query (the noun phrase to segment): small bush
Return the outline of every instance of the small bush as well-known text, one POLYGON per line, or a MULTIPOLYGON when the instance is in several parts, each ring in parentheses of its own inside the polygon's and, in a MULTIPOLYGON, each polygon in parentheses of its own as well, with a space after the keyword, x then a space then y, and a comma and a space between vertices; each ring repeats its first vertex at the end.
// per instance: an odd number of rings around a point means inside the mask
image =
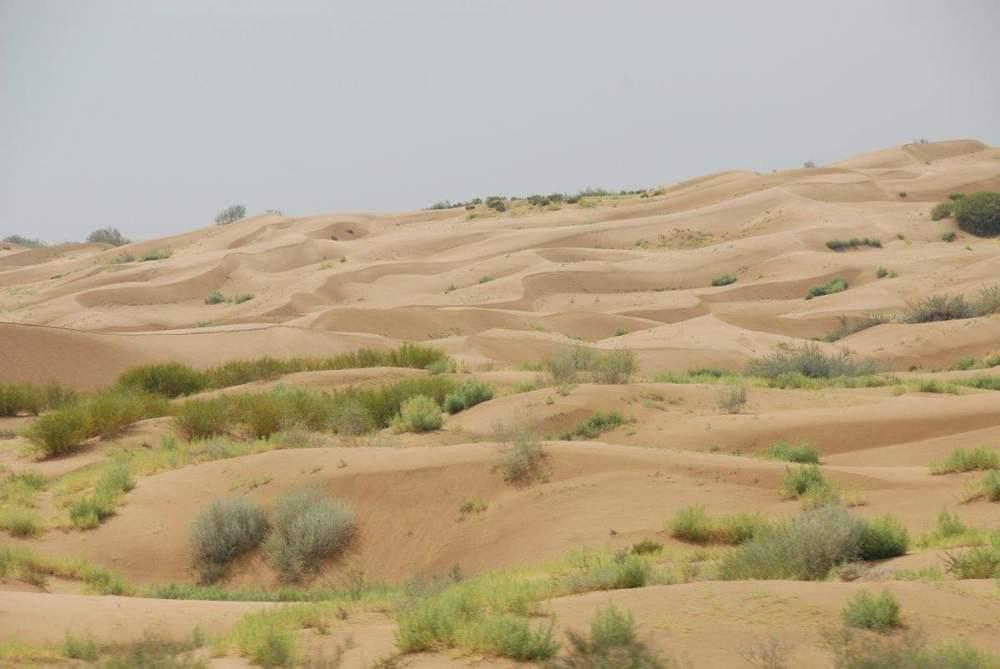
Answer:
POLYGON ((828 342, 833 342, 861 331, 886 323, 892 322, 892 317, 883 313, 869 312, 854 320, 848 320, 847 317, 841 316, 839 325, 823 339, 828 342))
POLYGON ((741 384, 739 385, 727 385, 722 387, 718 390, 717 403, 719 408, 723 413, 732 414, 738 414, 744 409, 748 401, 748 393, 746 387, 741 384))
POLYGON ((579 374, 591 369, 598 354, 595 350, 580 346, 568 348, 561 348, 550 355, 546 361, 546 367, 557 383, 572 383, 577 381, 579 374))
POLYGON ((876 277, 879 279, 886 278, 891 273, 888 269, 880 265, 876 269, 876 277))
POLYGON ((272 512, 272 533, 265 546, 265 550, 272 565, 277 569, 282 580, 288 582, 298 581, 317 568, 321 561, 338 553, 346 547, 354 533, 353 513, 343 502, 327 500, 321 491, 314 489, 306 489, 289 493, 278 499, 272 512))
POLYGON ((726 580, 772 579, 819 580, 825 578, 834 566, 858 558, 864 524, 841 507, 830 505, 806 511, 792 519, 773 526, 724 556, 719 566, 720 577, 726 580))
POLYGON ((906 528, 896 519, 890 516, 883 516, 866 520, 860 543, 860 557, 865 560, 878 560, 905 555, 909 545, 909 536, 906 528))
POLYGON ((819 455, 817 451, 809 442, 805 441, 797 443, 781 441, 771 444, 765 452, 765 456, 770 459, 781 460, 789 462, 804 464, 819 464, 819 455))
POLYGON ((833 653, 833 669, 995 669, 998 660, 994 657, 978 651, 964 643, 928 647, 925 635, 918 631, 908 631, 899 636, 885 638, 865 632, 859 633, 849 626, 824 632, 824 643, 833 653))
POLYGON ((121 232, 116 228, 112 227, 104 227, 96 230, 90 233, 87 238, 87 242, 92 243, 100 243, 109 244, 113 246, 121 246, 130 243, 129 239, 123 236, 121 232))
POLYGON ((931 463, 930 468, 932 474, 941 474, 979 470, 995 470, 1000 468, 1000 455, 994 450, 988 447, 978 447, 973 449, 955 449, 941 461, 931 463))
POLYGON ((29 384, 0 384, 0 416, 10 417, 25 413, 37 415, 46 407, 42 395, 38 388, 29 384))
POLYGON ((867 246, 877 248, 881 248, 882 244, 880 240, 868 238, 852 238, 848 240, 830 240, 826 242, 827 247, 835 251, 839 251, 856 248, 863 246, 867 246))
POLYGON ((553 669, 667 669, 672 663, 638 640, 634 621, 630 613, 610 605, 595 614, 591 621, 590 639, 573 632, 569 632, 570 653, 553 664, 553 669))
POLYGON ((952 216, 954 203, 951 201, 937 203, 931 210, 931 219, 934 221, 938 221, 952 216))
POLYGON ((417 395, 404 401, 400 409, 399 415, 393 424, 394 430, 398 432, 425 432, 439 429, 443 423, 440 406, 431 398, 424 395, 417 395))
POLYGON ((444 407, 449 414, 454 414, 472 407, 480 403, 492 400, 494 396, 493 388, 487 384, 472 380, 464 383, 457 388, 455 392, 446 396, 444 407))
POLYGON ((251 437, 257 439, 265 439, 283 429, 286 407, 277 394, 264 394, 243 396, 239 401, 241 417, 246 424, 251 437))
POLYGON ((219 291, 212 291, 206 296, 204 300, 205 304, 212 305, 221 304, 225 302, 226 300, 225 296, 219 291))
POLYGON ((216 500, 201 512, 192 525, 191 534, 195 565, 199 572, 202 582, 209 583, 221 577, 226 566, 231 560, 257 547, 264 539, 268 529, 266 517, 258 505, 244 498, 225 498, 216 500))
POLYGON ((899 605, 896 599, 888 590, 884 590, 880 595, 873 596, 867 592, 862 591, 852 598, 842 611, 842 618, 845 625, 856 628, 874 630, 880 632, 885 632, 899 625, 899 605))
POLYGON ((975 305, 967 301, 963 296, 934 295, 909 304, 902 317, 902 322, 912 324, 972 318, 980 314, 975 305))
POLYGON ((874 364, 870 359, 858 362, 845 353, 825 354, 818 345, 812 342, 808 342, 798 347, 790 345, 780 345, 771 353, 764 357, 751 360, 747 365, 746 373, 751 376, 757 376, 773 379, 793 375, 800 375, 807 378, 830 378, 871 375, 876 372, 874 364))
MULTIPOLYGON (((348 396, 341 401, 336 402, 329 415, 329 425, 338 435, 357 436, 369 432, 374 426, 374 422, 365 404, 356 397, 348 396)), ((307 426, 314 428, 307 422, 307 426)))
POLYGON ((241 304, 248 301, 252 300, 255 296, 254 294, 246 293, 237 293, 229 300, 235 304, 241 304))
POLYGON ((495 439, 499 444, 504 444, 499 462, 496 466, 502 473, 505 481, 517 485, 527 485, 537 481, 546 481, 549 474, 548 455, 535 434, 526 425, 520 424, 509 426, 498 424, 494 427, 495 439))
POLYGON ((57 457, 70 453, 89 437, 87 415, 80 405, 75 405, 58 411, 40 416, 26 431, 25 436, 41 450, 45 457, 57 457))
POLYGON ((953 207, 954 215, 959 227, 964 231, 977 236, 990 237, 1000 235, 1000 192, 977 192, 956 200, 953 207))
POLYGON ((806 298, 807 300, 844 291, 848 289, 848 284, 846 280, 840 277, 836 277, 821 285, 812 287, 808 290, 806 298))
POLYGON ((724 275, 719 275, 712 278, 711 283, 712 287, 717 287, 729 285, 735 283, 737 280, 737 276, 730 274, 722 274, 724 275))
POLYGON ((6 530, 11 536, 20 538, 33 537, 37 535, 44 529, 37 512, 30 507, 10 505, 0 507, 0 530, 6 530))
POLYGON ((573 571, 567 575, 565 586, 571 593, 589 592, 594 591, 639 588, 643 587, 649 582, 651 570, 648 562, 640 556, 624 551, 609 554, 600 554, 584 553, 573 571))
POLYGON ((1000 540, 994 535, 990 546, 976 546, 958 554, 946 554, 945 562, 947 571, 959 579, 979 579, 1000 578, 1000 540))
POLYGON ((604 354, 599 354, 594 361, 591 370, 594 382, 604 384, 622 384, 628 382, 635 370, 635 357, 633 352, 627 349, 619 349, 610 351, 604 354))
POLYGON ((647 539, 636 543, 632 545, 630 552, 635 555, 646 555, 655 554, 661 552, 664 546, 658 542, 647 539))
POLYGON ((91 494, 76 501, 70 506, 70 518, 73 524, 79 529, 86 530, 95 528, 115 513, 115 509, 121 497, 136 486, 127 463, 120 461, 113 461, 105 470, 91 494))
POLYGON ((811 464, 796 468, 786 468, 781 491, 783 496, 787 498, 798 498, 815 488, 830 488, 831 485, 817 465, 811 464))
POLYGON ((958 237, 954 231, 948 231, 943 233, 941 237, 942 241, 949 243, 954 241, 958 237))
POLYGON ((235 204, 224 209, 215 216, 215 223, 218 225, 225 225, 233 223, 242 219, 246 216, 246 209, 244 205, 240 204, 235 204))
POLYGON ((703 506, 697 505, 691 505, 678 510, 669 524, 670 535, 677 538, 698 543, 708 542, 712 535, 712 523, 703 506))
POLYGON ((27 248, 41 248, 47 246, 47 243, 39 239, 32 239, 18 234, 14 234, 3 237, 3 242, 10 244, 13 244, 27 248))

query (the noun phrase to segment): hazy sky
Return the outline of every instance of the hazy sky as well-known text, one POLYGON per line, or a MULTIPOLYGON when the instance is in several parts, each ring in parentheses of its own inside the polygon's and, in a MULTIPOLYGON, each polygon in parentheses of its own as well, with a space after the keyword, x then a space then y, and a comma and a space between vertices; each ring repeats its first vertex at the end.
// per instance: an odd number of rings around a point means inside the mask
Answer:
POLYGON ((912 140, 972 137, 1000 145, 1000 0, 783 2, 482 1, 356 2, 161 0, 88 1, 0 0, 0 237, 16 232, 53 241, 81 239, 94 228, 111 225, 138 239, 203 227, 226 205, 242 201, 252 213, 275 207, 287 214, 420 208, 440 199, 577 189, 588 186, 641 188, 729 168, 772 169, 824 162, 912 140))

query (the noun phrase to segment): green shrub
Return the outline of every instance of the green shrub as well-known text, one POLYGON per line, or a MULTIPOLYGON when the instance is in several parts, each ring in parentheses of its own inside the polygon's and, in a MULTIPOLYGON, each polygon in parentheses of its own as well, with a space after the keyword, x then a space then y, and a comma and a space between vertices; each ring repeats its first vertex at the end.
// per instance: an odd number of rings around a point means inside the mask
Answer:
POLYGON ((361 400, 352 396, 347 396, 334 403, 329 415, 329 424, 332 430, 338 434, 350 436, 357 436, 368 432, 374 428, 374 422, 367 408, 361 400))
POLYGON ((770 579, 818 580, 825 578, 833 566, 859 558, 860 545, 864 524, 839 506, 829 505, 806 511, 793 519, 774 525, 724 556, 719 566, 720 577, 727 580, 770 579))
POLYGON ((909 537, 906 527, 898 520, 890 516, 880 516, 865 521, 860 543, 860 557, 865 560, 878 560, 905 555, 909 545, 909 537))
POLYGON ((205 304, 210 305, 223 304, 226 300, 225 296, 219 291, 212 291, 206 296, 204 300, 205 304))
POLYGON ((156 394, 171 398, 198 393, 208 385, 205 375, 184 364, 172 362, 135 367, 130 369, 119 377, 118 385, 129 388, 135 388, 152 394, 156 394))
POLYGON ((283 429, 286 407, 279 397, 271 392, 263 394, 242 396, 240 403, 241 416, 248 428, 250 436, 256 439, 265 439, 283 429))
POLYGON ((21 538, 37 536, 44 528, 38 514, 33 508, 17 505, 0 506, 0 530, 6 530, 11 536, 21 538))
POLYGON ((86 414, 88 436, 112 437, 119 434, 132 424, 140 420, 165 415, 168 411, 168 404, 163 398, 140 391, 124 388, 113 388, 97 394, 83 401, 79 406, 86 414))
POLYGON ((868 238, 852 238, 847 240, 830 240, 826 242, 828 248, 835 251, 841 251, 845 249, 851 249, 863 246, 868 246, 876 248, 881 248, 882 244, 880 240, 868 238))
POLYGON ((398 432, 425 432, 439 429, 442 425, 441 409, 433 399, 424 395, 417 395, 404 401, 401 406, 399 415, 393 424, 394 430, 398 432))
POLYGON ((38 388, 29 384, 0 384, 0 416, 11 417, 23 413, 38 415, 45 406, 41 393, 38 388))
POLYGON ((729 285, 735 283, 737 280, 737 276, 730 274, 722 274, 724 275, 719 275, 712 278, 711 283, 712 287, 717 287, 729 285))
POLYGON ((933 207, 931 211, 931 219, 934 221, 938 221, 952 216, 954 203, 951 200, 946 202, 940 202, 933 207))
POLYGON ((637 555, 646 555, 658 553, 662 551, 663 545, 658 542, 647 539, 633 544, 630 550, 631 553, 637 555))
POLYGON ((565 431, 560 437, 562 439, 571 439, 574 437, 581 437, 587 439, 593 439, 599 436, 603 433, 614 429, 627 421, 616 411, 612 411, 608 413, 596 412, 583 421, 572 430, 565 431))
POLYGON ((874 630, 880 632, 885 632, 899 625, 899 604, 893 595, 887 589, 875 597, 864 591, 860 592, 853 598, 849 602, 842 611, 842 618, 845 625, 856 628, 874 630))
POLYGON ((39 417, 25 432, 25 436, 40 449, 46 457, 56 457, 70 453, 89 437, 87 414, 80 405, 74 405, 39 417))
POLYGON ((254 294, 246 293, 237 293, 228 300, 235 304, 241 304, 251 300, 256 296, 254 294))
POLYGON ((828 488, 832 486, 817 465, 811 464, 796 468, 786 468, 781 491, 784 498, 799 498, 815 488, 828 488))
POLYGON ((856 362, 848 354, 841 352, 826 355, 816 343, 807 342, 799 346, 781 344, 774 351, 762 358, 753 359, 747 364, 746 373, 751 376, 758 376, 772 379, 792 375, 800 375, 807 378, 828 378, 869 375, 875 373, 874 363, 870 360, 856 362))
POLYGON ((890 275, 890 270, 880 265, 876 268, 876 277, 879 279, 885 278, 890 275))
POLYGON ((989 237, 1000 235, 1000 192, 978 192, 966 196, 956 201, 953 208, 956 221, 961 229, 976 236, 989 237))
POLYGON ((547 358, 545 366, 557 383, 572 383, 578 380, 579 373, 591 370, 598 353, 592 349, 581 346, 575 346, 568 348, 561 348, 554 352, 547 358))
POLYGON ((169 258, 172 254, 172 251, 168 249, 149 249, 140 256, 140 261, 155 261, 169 258))
POLYGON ((445 410, 450 414, 454 414, 472 407, 480 403, 493 399, 494 395, 493 388, 487 384, 473 380, 470 380, 460 385, 455 392, 447 395, 445 399, 444 406, 445 410))
POLYGON ((322 560, 335 555, 346 547, 354 533, 353 513, 343 502, 328 500, 322 492, 316 489, 305 489, 288 493, 278 499, 272 512, 272 532, 264 547, 269 560, 284 582, 300 581, 319 566, 322 560))
POLYGON ((770 459, 781 460, 789 462, 804 464, 819 464, 819 455, 816 449, 807 441, 797 443, 780 441, 771 444, 765 452, 765 456, 770 459))
POLYGON ((434 377, 404 379, 393 384, 384 385, 378 388, 343 392, 337 394, 337 398, 355 397, 365 406, 376 426, 380 428, 388 427, 401 412, 403 403, 410 398, 420 395, 430 397, 437 406, 438 415, 440 419, 440 406, 448 394, 454 391, 454 383, 446 378, 438 376, 434 377))
POLYGON ((697 505, 690 505, 677 511, 669 524, 670 534, 676 538, 699 543, 707 542, 712 537, 712 522, 703 506, 697 505))
POLYGON ((943 233, 941 237, 942 241, 949 243, 954 241, 958 237, 954 231, 948 231, 943 233))
POLYGON ((947 456, 943 460, 931 463, 930 468, 932 474, 941 474, 982 470, 995 470, 1000 468, 1000 455, 994 450, 988 447, 979 447, 972 449, 955 449, 947 456))
POLYGON ((115 513, 115 509, 122 495, 132 490, 135 485, 128 464, 122 461, 112 461, 106 469, 91 494, 75 501, 70 507, 70 518, 73 524, 79 529, 86 530, 95 528, 115 513))
POLYGON ((187 440, 202 439, 224 434, 231 428, 236 417, 232 411, 232 402, 225 395, 220 397, 191 399, 182 403, 177 407, 175 420, 178 428, 187 440))
POLYGON ((191 527, 191 539, 194 555, 194 563, 199 572, 202 582, 212 582, 221 577, 227 564, 233 559, 256 548, 264 539, 268 529, 268 523, 264 513, 257 504, 244 498, 225 498, 215 500, 198 515, 191 527))
POLYGON ((722 412, 730 414, 737 414, 741 412, 748 402, 748 393, 745 385, 740 384, 736 385, 727 385, 720 388, 717 395, 717 405, 722 412))
POLYGON ((33 239, 17 234, 12 234, 3 238, 3 242, 10 244, 15 244, 27 248, 41 248, 47 246, 46 242, 39 239, 33 239))
POLYGON ((846 280, 839 277, 830 279, 827 283, 821 285, 812 287, 808 290, 806 298, 807 300, 844 291, 848 289, 848 284, 846 280))
POLYGON ((217 214, 215 218, 215 223, 218 225, 225 225, 233 223, 242 219, 246 216, 246 209, 244 205, 240 204, 235 204, 227 207, 217 214))

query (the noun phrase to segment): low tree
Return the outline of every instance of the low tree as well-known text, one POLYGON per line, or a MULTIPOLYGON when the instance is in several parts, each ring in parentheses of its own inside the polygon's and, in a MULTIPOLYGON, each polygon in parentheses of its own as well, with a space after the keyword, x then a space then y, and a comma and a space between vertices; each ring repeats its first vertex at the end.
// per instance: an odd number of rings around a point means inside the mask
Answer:
POLYGON ((90 243, 102 243, 109 244, 116 247, 131 243, 131 240, 127 238, 116 228, 110 226, 95 230, 88 235, 87 240, 90 243))
POLYGON ((244 205, 240 204, 236 204, 228 207, 223 210, 214 218, 217 225, 226 225, 243 219, 246 215, 246 209, 244 205))

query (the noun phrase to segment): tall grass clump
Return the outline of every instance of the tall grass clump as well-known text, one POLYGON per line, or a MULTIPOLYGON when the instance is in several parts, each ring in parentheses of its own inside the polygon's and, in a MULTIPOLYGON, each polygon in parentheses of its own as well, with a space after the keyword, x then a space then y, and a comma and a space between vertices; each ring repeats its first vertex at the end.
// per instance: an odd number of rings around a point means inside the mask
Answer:
POLYGON ((611 552, 600 552, 582 551, 570 557, 571 568, 569 572, 559 577, 562 587, 570 593, 577 593, 604 590, 631 589, 644 587, 651 580, 651 567, 649 562, 640 555, 624 550, 611 552))
POLYGON ((805 299, 810 300, 814 298, 829 295, 847 290, 848 284, 846 280, 840 277, 836 277, 829 280, 827 283, 811 287, 808 291, 805 299))
POLYGON ((840 317, 839 323, 838 327, 833 330, 824 337, 824 341, 829 342, 834 342, 861 331, 887 323, 892 322, 892 317, 883 313, 877 312, 867 312, 858 319, 850 320, 844 316, 840 317))
POLYGON ((440 429, 443 423, 440 406, 431 398, 425 395, 418 395, 407 399, 402 403, 399 414, 393 423, 393 427, 396 432, 426 432, 440 429))
POLYGON ((589 638, 573 631, 567 632, 570 645, 569 653, 552 663, 552 669, 667 669, 674 665, 669 659, 662 656, 638 639, 636 625, 630 612, 609 605, 597 611, 591 621, 589 638))
POLYGON ((797 443, 791 442, 779 441, 770 445, 765 452, 765 457, 771 459, 802 464, 819 464, 819 455, 817 451, 808 441, 804 441, 797 443))
POLYGON ((460 385, 453 393, 449 393, 445 398, 444 407, 449 414, 455 414, 479 404, 494 399, 494 390, 490 385, 474 380, 470 380, 460 385))
POLYGON ((984 476, 981 483, 983 494, 989 502, 1000 502, 1000 471, 994 470, 989 470, 984 476))
POLYGON ((903 322, 913 324, 973 318, 977 314, 973 304, 969 303, 964 296, 934 295, 909 304, 902 317, 903 322))
POLYGON ((523 421, 510 424, 497 423, 494 427, 494 438, 502 447, 499 461, 494 467, 502 473, 504 481, 516 485, 528 485, 537 481, 547 481, 550 473, 549 456, 535 433, 523 421))
POLYGON ((203 583, 210 583, 220 579, 230 561, 256 548, 265 538, 268 528, 268 522, 264 513, 257 504, 244 498, 234 497, 215 500, 197 516, 191 527, 191 541, 194 555, 193 561, 203 583))
POLYGON ((733 414, 738 414, 744 409, 748 401, 748 392, 745 385, 741 384, 734 385, 726 385, 718 389, 717 398, 717 405, 722 413, 733 414))
POLYGON ((583 346, 560 348, 550 355, 546 361, 545 366, 557 383, 575 383, 583 377, 598 383, 611 384, 626 383, 635 371, 635 357, 633 352, 627 349, 619 349, 602 353, 583 346))
POLYGON ((70 520, 79 529, 88 530, 96 527, 113 515, 123 495, 135 488, 135 481, 129 466, 125 461, 115 460, 108 465, 97 482, 92 493, 73 502, 69 509, 70 520))
POLYGON ((139 389, 148 393, 160 395, 170 398, 193 394, 205 389, 207 382, 205 375, 184 364, 173 362, 167 363, 155 364, 131 368, 120 376, 118 382, 120 386, 139 389))
POLYGON ((956 448, 942 460, 930 463, 930 473, 939 475, 949 473, 974 471, 979 470, 995 470, 1000 468, 1000 453, 988 447, 978 447, 971 449, 956 448))
POLYGON ((284 582, 299 582, 318 567, 322 561, 335 555, 347 547, 355 531, 352 511, 346 504, 338 500, 331 501, 318 489, 308 488, 288 493, 277 500, 271 514, 272 532, 265 545, 265 551, 270 562, 284 582))
POLYGON ((979 651, 964 642, 929 646, 925 634, 918 630, 908 630, 899 635, 880 635, 846 626, 825 631, 823 641, 833 656, 833 669, 996 669, 1000 664, 1000 658, 979 651))
POLYGON ((860 555, 864 523, 839 506, 829 505, 806 511, 791 519, 773 526, 724 556, 719 566, 719 575, 725 580, 786 579, 799 580, 821 580, 838 564, 857 559, 860 555))
POLYGON ((989 538, 989 543, 985 545, 972 547, 960 553, 948 553, 945 558, 946 570, 959 579, 979 579, 1000 578, 1000 533, 993 532, 989 538))
POLYGON ((529 617, 536 612, 537 602, 544 598, 546 585, 525 582, 502 575, 481 577, 415 593, 401 601, 393 613, 396 623, 396 645, 403 653, 434 652, 457 649, 470 653, 507 657, 521 661, 539 661, 554 657, 559 645, 554 639, 551 625, 533 625, 529 617))
POLYGON ((714 542, 733 545, 745 543, 770 527, 767 521, 760 513, 741 513, 713 518, 706 513, 704 507, 699 505, 690 505, 677 511, 668 524, 668 530, 673 537, 696 543, 714 542))
POLYGON ((874 364, 871 360, 856 361, 844 352, 826 354, 815 342, 806 342, 800 346, 780 344, 769 354, 761 358, 752 359, 747 365, 746 373, 751 376, 757 376, 772 379, 798 375, 808 378, 829 378, 870 375, 876 372, 874 364))
POLYGON ((879 595, 873 595, 864 591, 860 592, 848 602, 842 612, 842 618, 845 625, 856 628, 873 630, 879 632, 885 632, 900 625, 899 616, 900 607, 895 597, 887 590, 883 590, 879 595))

